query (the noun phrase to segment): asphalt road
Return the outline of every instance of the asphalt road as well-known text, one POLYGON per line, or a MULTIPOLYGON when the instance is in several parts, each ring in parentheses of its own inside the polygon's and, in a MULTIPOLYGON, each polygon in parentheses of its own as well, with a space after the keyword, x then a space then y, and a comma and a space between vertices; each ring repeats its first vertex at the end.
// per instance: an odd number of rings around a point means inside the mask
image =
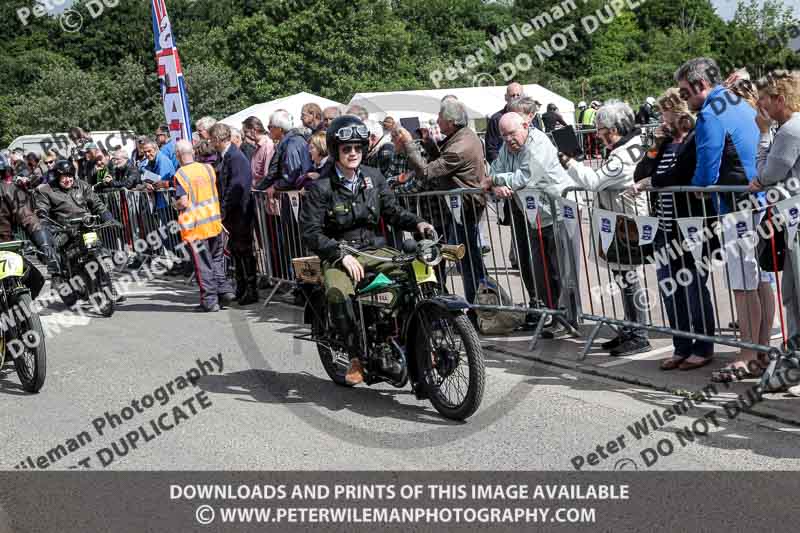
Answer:
POLYGON ((482 409, 464 424, 442 419, 428 403, 416 400, 410 391, 386 387, 343 389, 328 381, 312 344, 292 339, 299 330, 300 310, 285 304, 226 310, 215 314, 195 314, 196 294, 193 287, 171 279, 136 287, 113 317, 58 319, 49 310, 48 375, 44 389, 36 396, 21 391, 13 368, 7 364, 0 375, 2 468, 37 465, 55 470, 80 467, 138 470, 314 470, 323 469, 344 470, 569 470, 582 461, 582 470, 647 469, 641 451, 661 443, 662 451, 674 448, 649 468, 684 470, 800 469, 800 447, 795 427, 781 431, 765 426, 763 419, 742 415, 730 421, 721 410, 702 405, 663 428, 637 439, 629 427, 656 409, 661 411, 681 399, 658 392, 490 351, 486 351, 487 383, 482 409), (197 359, 206 362, 206 374, 192 385, 184 378, 197 376, 197 359), (697 429, 693 443, 675 431, 686 427, 697 429))

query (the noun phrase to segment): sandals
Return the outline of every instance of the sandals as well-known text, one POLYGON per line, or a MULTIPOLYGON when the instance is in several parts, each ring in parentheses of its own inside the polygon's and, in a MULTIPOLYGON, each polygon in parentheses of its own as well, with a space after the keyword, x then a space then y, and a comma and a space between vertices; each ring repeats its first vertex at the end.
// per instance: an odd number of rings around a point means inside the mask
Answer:
POLYGON ((676 369, 684 362, 687 357, 677 357, 673 356, 673 357, 661 361, 660 366, 661 371, 668 371, 676 369))
POLYGON ((759 365, 755 373, 750 370, 750 365, 745 366, 739 365, 729 365, 711 373, 711 381, 717 383, 729 383, 745 379, 758 378, 764 373, 765 369, 759 365))

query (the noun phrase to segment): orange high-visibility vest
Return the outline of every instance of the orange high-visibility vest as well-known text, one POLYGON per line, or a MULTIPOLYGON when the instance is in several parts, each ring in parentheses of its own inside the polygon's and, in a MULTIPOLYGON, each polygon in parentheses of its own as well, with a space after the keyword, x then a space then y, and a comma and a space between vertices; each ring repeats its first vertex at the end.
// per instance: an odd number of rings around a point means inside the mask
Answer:
POLYGON ((208 165, 195 162, 180 168, 174 176, 189 196, 190 206, 179 214, 178 220, 183 240, 188 241, 194 241, 206 239, 217 236, 222 232, 221 213, 216 184, 216 176, 214 170, 208 165))

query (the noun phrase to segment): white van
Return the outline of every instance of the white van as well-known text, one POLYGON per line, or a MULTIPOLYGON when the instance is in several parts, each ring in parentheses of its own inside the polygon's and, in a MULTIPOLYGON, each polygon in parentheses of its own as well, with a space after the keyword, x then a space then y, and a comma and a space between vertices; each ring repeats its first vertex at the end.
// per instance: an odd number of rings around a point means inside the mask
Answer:
MULTIPOLYGON (((42 134, 28 135, 17 137, 9 146, 7 150, 11 151, 21 148, 27 156, 31 151, 41 156, 50 149, 53 149, 65 158, 69 156, 76 145, 67 133, 57 133, 53 134, 42 134)), ((101 149, 105 149, 110 153, 120 148, 124 149, 129 157, 136 146, 136 134, 129 130, 119 130, 117 131, 96 131, 90 133, 91 138, 101 149)))

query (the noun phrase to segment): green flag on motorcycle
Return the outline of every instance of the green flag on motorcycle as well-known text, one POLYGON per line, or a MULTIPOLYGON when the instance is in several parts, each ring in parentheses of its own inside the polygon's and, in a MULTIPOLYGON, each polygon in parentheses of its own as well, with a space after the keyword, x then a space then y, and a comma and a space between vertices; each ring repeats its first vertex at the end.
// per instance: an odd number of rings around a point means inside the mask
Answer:
POLYGON ((382 273, 379 273, 368 286, 364 288, 361 292, 362 294, 367 293, 385 288, 393 283, 389 278, 382 273))

